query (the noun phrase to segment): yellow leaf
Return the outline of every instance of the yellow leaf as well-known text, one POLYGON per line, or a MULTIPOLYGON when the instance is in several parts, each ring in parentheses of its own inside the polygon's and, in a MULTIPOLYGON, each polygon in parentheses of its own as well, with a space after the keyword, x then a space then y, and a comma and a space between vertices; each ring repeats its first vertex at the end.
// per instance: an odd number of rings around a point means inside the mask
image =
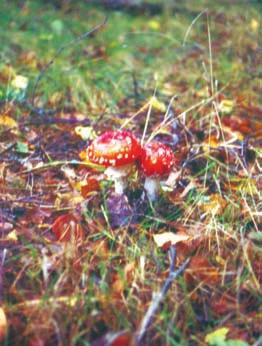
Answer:
POLYGON ((189 236, 187 235, 179 234, 175 234, 171 232, 166 232, 159 234, 155 234, 154 233, 153 238, 158 247, 163 247, 163 246, 168 244, 173 245, 179 242, 185 241, 189 239, 189 236))
POLYGON ((231 113, 233 111, 235 104, 234 100, 226 99, 225 99, 221 101, 219 105, 219 110, 224 113, 227 114, 231 113))
POLYGON ((75 133, 79 136, 80 136, 82 140, 94 139, 96 136, 94 131, 92 127, 88 126, 85 127, 81 126, 77 126, 75 129, 75 133))
POLYGON ((250 27, 251 29, 255 34, 258 30, 260 25, 259 21, 257 21, 257 20, 253 18, 250 23, 250 27))
POLYGON ((214 149, 220 146, 221 143, 218 140, 215 136, 211 136, 210 138, 206 138, 208 139, 204 141, 206 142, 203 142, 203 149, 205 153, 209 153, 210 151, 210 149, 214 149))
POLYGON ((154 20, 151 20, 148 22, 148 26, 150 29, 157 30, 160 28, 160 23, 158 21, 154 20))
POLYGON ((226 201, 220 194, 216 193, 209 196, 207 201, 205 201, 202 205, 203 210, 212 214, 213 215, 221 215, 225 209, 227 203, 226 201))
POLYGON ((28 84, 28 78, 21 75, 18 75, 12 80, 11 85, 13 87, 16 89, 21 89, 23 90, 27 88, 28 84))
POLYGON ((9 233, 8 234, 6 238, 7 240, 16 242, 17 240, 17 234, 16 230, 14 230, 9 233))
POLYGON ((229 329, 224 327, 219 329, 218 329, 213 332, 210 333, 206 335, 205 340, 209 345, 217 345, 222 343, 225 341, 227 333, 228 333, 229 329))
POLYGON ((6 115, 0 115, 0 126, 2 126, 8 128, 17 128, 18 126, 17 122, 12 118, 6 115))

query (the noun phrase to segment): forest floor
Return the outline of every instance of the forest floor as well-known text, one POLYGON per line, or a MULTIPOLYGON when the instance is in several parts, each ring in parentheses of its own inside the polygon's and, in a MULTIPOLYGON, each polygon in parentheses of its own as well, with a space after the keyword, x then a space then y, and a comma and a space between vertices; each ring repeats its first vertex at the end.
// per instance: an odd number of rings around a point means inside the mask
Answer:
POLYGON ((86 345, 98 346, 151 345, 185 346, 190 345, 237 346, 261 345, 262 312, 261 308, 262 242, 261 164, 262 124, 261 4, 257 2, 185 1, 161 6, 161 1, 155 2, 159 7, 157 12, 144 5, 134 11, 129 8, 114 10, 82 1, 4 1, 0 1, 0 269, 0 344, 13 346, 86 345), (145 142, 157 140, 169 145, 174 151, 177 160, 174 172, 154 203, 150 203, 143 195, 144 178, 138 167, 130 176, 125 196, 115 196, 111 180, 106 180, 102 168, 90 164, 85 155, 87 146, 104 130, 128 129, 145 142), (161 291, 170 272, 184 265, 184 269, 173 281, 143 332, 141 324, 150 305, 157 302, 156 293, 161 291))

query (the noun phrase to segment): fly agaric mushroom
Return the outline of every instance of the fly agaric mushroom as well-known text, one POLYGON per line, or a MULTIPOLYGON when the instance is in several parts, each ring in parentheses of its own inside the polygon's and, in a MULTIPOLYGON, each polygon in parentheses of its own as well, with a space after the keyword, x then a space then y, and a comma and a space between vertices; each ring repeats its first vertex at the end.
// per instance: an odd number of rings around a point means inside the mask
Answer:
POLYGON ((115 192, 118 194, 122 194, 126 186, 126 176, 130 173, 133 163, 141 156, 141 147, 139 142, 131 132, 127 131, 107 131, 95 139, 87 149, 87 158, 93 163, 107 167, 105 173, 109 179, 114 181, 115 185, 115 192))
POLYGON ((143 152, 141 158, 141 165, 145 178, 144 188, 150 201, 155 201, 160 187, 160 180, 168 176, 172 168, 175 163, 175 157, 173 152, 171 148, 160 142, 154 141, 147 144, 143 147, 143 152))

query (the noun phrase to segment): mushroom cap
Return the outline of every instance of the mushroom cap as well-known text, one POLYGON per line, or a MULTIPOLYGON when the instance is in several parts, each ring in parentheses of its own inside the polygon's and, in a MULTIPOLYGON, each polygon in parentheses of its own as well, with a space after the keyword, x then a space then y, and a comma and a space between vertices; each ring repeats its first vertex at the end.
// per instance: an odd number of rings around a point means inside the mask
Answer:
POLYGON ((132 133, 128 131, 107 131, 95 139, 87 149, 87 156, 90 161, 94 163, 108 167, 112 166, 117 167, 129 164, 133 162, 140 157, 142 149, 140 143, 132 133))
POLYGON ((144 173, 147 177, 159 177, 168 175, 171 171, 172 167, 175 163, 175 156, 171 148, 160 142, 154 141, 149 143, 144 146, 143 151, 141 158, 141 166, 144 173))

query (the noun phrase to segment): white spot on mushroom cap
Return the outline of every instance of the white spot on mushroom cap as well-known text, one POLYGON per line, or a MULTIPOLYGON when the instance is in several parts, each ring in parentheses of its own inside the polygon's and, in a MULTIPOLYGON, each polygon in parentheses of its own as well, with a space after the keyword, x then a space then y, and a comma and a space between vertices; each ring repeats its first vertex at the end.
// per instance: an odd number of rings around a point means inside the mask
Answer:
POLYGON ((131 145, 132 144, 132 140, 129 136, 125 138, 127 139, 126 140, 127 144, 131 145))
POLYGON ((115 166, 116 164, 116 160, 115 159, 111 159, 110 158, 109 163, 113 165, 111 166, 115 166))
POLYGON ((159 155, 162 156, 165 154, 165 150, 162 148, 160 148, 158 152, 159 155))

